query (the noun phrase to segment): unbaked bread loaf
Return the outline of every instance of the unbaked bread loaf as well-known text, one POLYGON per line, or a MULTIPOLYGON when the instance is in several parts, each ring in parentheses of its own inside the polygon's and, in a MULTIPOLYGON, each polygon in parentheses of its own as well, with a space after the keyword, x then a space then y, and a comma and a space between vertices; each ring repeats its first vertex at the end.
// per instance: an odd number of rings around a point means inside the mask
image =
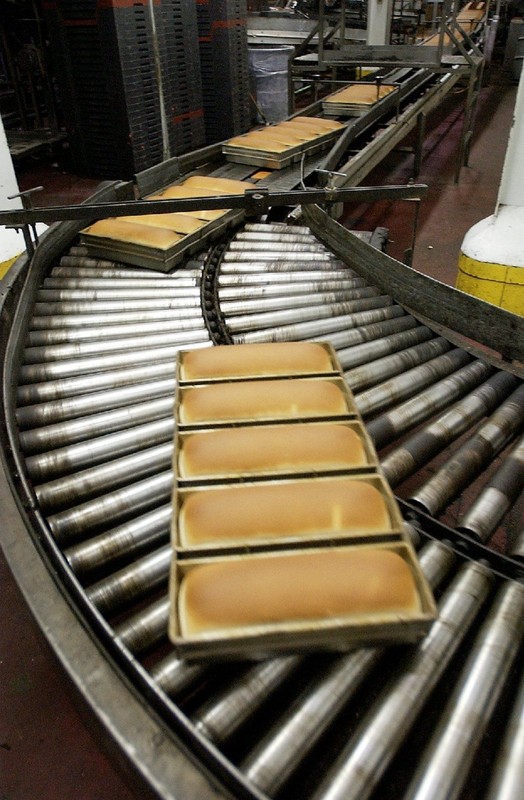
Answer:
POLYGON ((178 615, 181 635, 186 638, 219 635, 270 626, 302 623, 313 624, 331 620, 341 623, 357 618, 368 621, 375 615, 394 615, 397 621, 399 616, 412 614, 420 609, 416 584, 409 565, 397 551, 375 548, 339 548, 330 550, 245 556, 241 558, 226 558, 192 567, 182 579, 178 596, 178 615))
POLYGON ((201 175, 188 177, 183 183, 184 187, 195 189, 207 189, 213 191, 216 195, 237 194, 242 194, 248 189, 254 189, 255 185, 249 182, 201 175))
POLYGON ((245 344, 241 345, 222 345, 185 352, 181 357, 180 378, 184 381, 191 381, 213 379, 227 379, 231 378, 325 373, 334 371, 329 352, 321 344, 306 342, 283 342, 279 343, 245 344))
POLYGON ((280 124, 283 126, 291 126, 296 127, 301 126, 313 132, 317 135, 326 133, 342 129, 344 127, 342 123, 333 120, 329 120, 324 118, 304 116, 298 116, 280 124))
POLYGON ((190 388, 183 390, 178 409, 178 419, 183 424, 226 422, 241 420, 285 419, 344 415, 349 411, 345 395, 336 383, 320 378, 315 379, 299 379, 244 381, 217 383, 190 388))
MULTIPOLYGON (((217 193, 211 190, 207 190, 199 188, 198 191, 190 188, 177 185, 177 186, 170 187, 157 194, 149 196, 147 199, 154 200, 179 199, 191 199, 195 197, 216 197, 217 193)), ((201 210, 183 211, 175 212, 178 214, 205 221, 211 221, 223 216, 229 209, 211 209, 209 210, 201 210)))
POLYGON ((233 476, 332 471, 366 466, 368 462, 362 438, 352 426, 334 423, 297 423, 291 424, 236 427, 206 431, 184 435, 179 448, 178 473, 181 478, 189 479, 224 476, 233 476))
POLYGON ((123 221, 117 217, 99 220, 84 231, 84 233, 94 236, 102 237, 163 250, 167 250, 183 237, 173 231, 134 222, 123 221))
POLYGON ((261 540, 283 540, 294 538, 328 537, 342 533, 365 534, 391 531, 392 525, 385 498, 378 488, 367 480, 343 477, 227 486, 194 491, 185 496, 178 512, 178 540, 182 547, 240 545, 251 544, 261 540))

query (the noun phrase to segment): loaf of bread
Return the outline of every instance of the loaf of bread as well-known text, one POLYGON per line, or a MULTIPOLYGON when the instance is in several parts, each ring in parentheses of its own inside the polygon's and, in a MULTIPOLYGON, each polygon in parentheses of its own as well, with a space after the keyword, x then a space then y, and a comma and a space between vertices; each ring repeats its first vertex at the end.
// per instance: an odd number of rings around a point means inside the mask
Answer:
POLYGON ((399 553, 383 548, 338 548, 328 551, 324 550, 295 553, 276 553, 217 560, 192 567, 182 578, 178 595, 178 616, 181 635, 186 638, 223 635, 227 632, 256 631, 263 626, 283 626, 300 623, 311 625, 332 621, 342 624, 356 618, 366 622, 377 616, 394 615, 395 619, 418 611, 420 607, 416 585, 410 566, 399 553))
POLYGON ((226 422, 245 420, 284 419, 326 416, 339 416, 348 413, 348 403, 340 387, 331 380, 318 379, 295 379, 225 382, 190 388, 183 390, 178 410, 178 419, 183 424, 226 422))
MULTIPOLYGON (((173 186, 161 191, 163 192, 151 196, 147 199, 154 200, 179 199, 191 199, 195 197, 217 197, 217 192, 199 188, 197 191, 188 187, 178 186, 173 186)), ((228 209, 211 209, 209 210, 201 210, 183 211, 175 212, 178 214, 205 221, 212 221, 224 215, 228 209)))
POLYGON ((227 144, 234 147, 240 147, 278 153, 284 152, 291 147, 290 143, 286 142, 274 135, 265 134, 256 130, 255 132, 235 137, 229 140, 227 144))
POLYGON ((196 218, 177 213, 166 213, 164 214, 152 214, 130 217, 126 216, 119 218, 123 222, 136 222, 140 224, 167 229, 183 235, 192 233, 199 229, 205 222, 196 218))
POLYGON ((324 118, 304 116, 297 116, 290 120, 281 123, 282 127, 291 126, 297 128, 302 127, 316 135, 328 133, 332 131, 341 130, 344 126, 343 124, 333 120, 329 120, 324 118))
POLYGON ((183 183, 184 187, 197 190, 206 189, 213 191, 216 195, 237 194, 243 194, 248 189, 254 189, 255 185, 246 181, 242 181, 223 178, 219 178, 211 176, 197 175, 187 178, 183 183))
POLYGON ((353 427, 334 423, 297 423, 291 424, 238 427, 206 431, 184 435, 179 448, 178 471, 180 477, 187 479, 212 477, 317 472, 349 469, 366 466, 368 462, 363 440, 353 427))
POLYGON ((262 540, 283 540, 294 538, 328 537, 342 533, 365 534, 390 531, 392 526, 385 498, 378 488, 367 480, 347 477, 226 486, 191 492, 185 496, 178 513, 179 542, 184 547, 207 546, 221 546, 229 544, 245 545, 262 540))
POLYGON ((283 342, 279 343, 245 344, 241 345, 220 345, 210 348, 203 348, 183 353, 180 368, 180 378, 184 381, 248 377, 308 374, 322 373, 334 371, 329 352, 320 344, 305 342, 283 342))
POLYGON ((321 102, 326 103, 341 103, 371 105, 383 98, 395 90, 396 86, 388 85, 354 84, 330 95, 321 102))
POLYGON ((173 231, 129 221, 124 221, 118 218, 110 218, 97 221, 83 232, 90 235, 163 250, 167 250, 182 238, 180 234, 173 231))

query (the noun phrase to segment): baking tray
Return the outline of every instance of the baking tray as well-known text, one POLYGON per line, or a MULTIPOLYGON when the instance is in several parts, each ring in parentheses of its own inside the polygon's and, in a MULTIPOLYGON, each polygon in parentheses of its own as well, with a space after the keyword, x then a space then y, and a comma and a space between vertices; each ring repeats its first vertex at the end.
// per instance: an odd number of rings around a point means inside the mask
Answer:
MULTIPOLYGON (((309 343, 319 345, 328 353, 332 368, 326 372, 289 372, 284 374, 273 371, 268 371, 262 374, 256 374, 252 373, 221 375, 214 378, 208 375, 200 379, 188 379, 182 376, 182 372, 183 364, 186 352, 193 352, 182 350, 178 352, 176 362, 176 378, 177 386, 191 385, 194 386, 216 382, 243 380, 264 380, 270 378, 277 378, 281 379, 287 377, 293 378, 302 377, 325 377, 332 376, 337 377, 341 375, 342 370, 335 350, 329 342, 314 341, 309 343)), ((249 347, 249 344, 245 345, 222 345, 229 347, 249 347)), ((280 343, 267 343, 269 345, 276 346, 280 343)))
POLYGON ((373 106, 390 96, 393 92, 399 90, 398 86, 389 84, 361 83, 359 82, 336 92, 322 100, 322 108, 325 115, 330 116, 360 116, 365 113, 373 106), (359 87, 363 85, 368 86, 377 91, 377 96, 374 100, 368 101, 350 100, 336 99, 343 97, 345 93, 349 93, 353 87, 359 87), (380 90, 385 89, 391 90, 379 96, 380 90))
POLYGON ((378 458, 364 424, 359 420, 327 422, 318 422, 310 420, 297 419, 292 422, 249 425, 231 425, 219 427, 211 426, 191 432, 186 432, 176 428, 173 461, 173 469, 179 486, 211 485, 215 483, 264 480, 277 477, 288 478, 302 476, 367 473, 378 469, 378 458), (366 465, 355 465, 354 469, 346 467, 337 467, 331 468, 319 464, 317 468, 306 467, 294 469, 290 467, 282 468, 264 469, 259 472, 240 472, 229 473, 217 468, 216 472, 203 475, 187 476, 180 474, 179 465, 180 454, 189 437, 204 437, 210 435, 216 439, 216 445, 219 452, 222 438, 227 435, 231 441, 238 431, 249 431, 254 433, 254 444, 258 442, 268 428, 297 428, 301 426, 330 426, 335 425, 353 430, 361 439, 367 461, 366 465))
POLYGON ((310 140, 306 140, 300 144, 291 146, 282 151, 277 152, 260 148, 243 147, 239 145, 231 145, 226 142, 222 147, 222 151, 226 158, 230 162, 256 166, 268 169, 283 169, 301 160, 303 155, 311 156, 326 149, 329 145, 342 131, 336 130, 320 135, 310 140))
POLYGON ((320 376, 309 378, 295 378, 288 376, 281 378, 259 378, 255 381, 216 381, 194 385, 186 384, 176 386, 174 410, 178 428, 182 431, 198 430, 211 427, 225 427, 237 424, 246 425, 263 423, 288 422, 297 418, 297 412, 283 413, 279 415, 260 417, 239 417, 219 420, 210 417, 205 420, 187 423, 182 421, 180 411, 185 399, 189 392, 205 391, 207 387, 254 384, 260 384, 260 389, 269 396, 272 386, 287 385, 310 385, 312 381, 328 382, 336 386, 342 394, 346 407, 344 411, 336 414, 310 414, 299 417, 303 422, 307 419, 326 420, 338 420, 354 418, 359 414, 352 394, 343 378, 334 376, 330 377, 320 376))
POLYGON ((188 489, 175 485, 173 493, 172 508, 171 542, 179 559, 225 554, 234 554, 281 549, 302 548, 340 544, 351 542, 387 541, 405 538, 402 517, 397 503, 387 482, 381 474, 357 474, 351 473, 345 475, 304 477, 293 480, 274 480, 254 483, 247 481, 237 484, 220 484, 212 486, 196 486, 188 489), (372 485, 383 498, 389 520, 389 526, 377 526, 375 531, 356 527, 338 531, 318 529, 278 536, 261 536, 249 538, 200 541, 194 544, 183 544, 180 528, 180 511, 191 496, 205 494, 211 496, 219 491, 222 500, 228 501, 228 493, 234 494, 234 500, 239 500, 238 492, 242 492, 251 487, 291 487, 301 484, 307 489, 310 484, 336 480, 342 481, 341 490, 346 490, 345 480, 372 485))
MULTIPOLYGON (((419 566, 413 549, 408 542, 387 542, 380 544, 380 549, 397 552, 408 564, 414 579, 420 603, 420 610, 411 612, 358 614, 312 621, 289 621, 206 633, 199 636, 185 637, 181 635, 178 608, 178 598, 180 583, 184 576, 200 565, 224 561, 268 558, 277 559, 290 551, 277 551, 262 554, 236 555, 184 560, 173 559, 170 578, 170 605, 169 636, 179 657, 189 659, 202 659, 231 658, 254 659, 273 657, 280 654, 302 652, 306 653, 324 650, 340 652, 358 647, 416 642, 425 635, 436 616, 435 602, 419 566)), ((335 548, 340 551, 376 549, 377 545, 346 545, 335 548)), ((306 551, 314 558, 316 554, 327 551, 331 548, 317 548, 306 551)), ((303 586, 297 590, 305 591, 303 586)))
MULTIPOLYGON (((91 235, 85 232, 80 232, 80 243, 86 247, 89 256, 118 261, 167 273, 171 271, 184 259, 202 249, 204 242, 211 241, 219 237, 228 228, 240 222, 244 214, 243 210, 228 210, 226 213, 214 220, 207 222, 195 232, 182 236, 174 245, 166 250, 128 243, 113 239, 91 235)), ((135 221, 139 222, 140 218, 138 215, 135 221)))

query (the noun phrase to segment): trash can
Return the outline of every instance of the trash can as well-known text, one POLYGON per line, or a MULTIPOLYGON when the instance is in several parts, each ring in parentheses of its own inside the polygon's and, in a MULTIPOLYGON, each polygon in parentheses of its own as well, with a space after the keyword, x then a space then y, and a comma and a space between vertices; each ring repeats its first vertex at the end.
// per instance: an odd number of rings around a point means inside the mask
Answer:
POLYGON ((257 115, 258 122, 277 122, 289 116, 289 61, 294 51, 294 47, 285 45, 277 45, 269 47, 250 47, 248 52, 251 89, 260 111, 257 115))

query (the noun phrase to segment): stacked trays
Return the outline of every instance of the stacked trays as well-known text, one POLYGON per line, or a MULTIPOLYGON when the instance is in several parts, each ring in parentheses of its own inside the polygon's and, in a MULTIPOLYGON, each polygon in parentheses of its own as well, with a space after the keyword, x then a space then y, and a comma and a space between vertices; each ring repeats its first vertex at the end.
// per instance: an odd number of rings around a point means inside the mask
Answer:
POLYGON ((249 98, 250 93, 247 36, 247 10, 245 0, 201 0, 196 5, 197 12, 201 78, 202 82, 206 138, 208 144, 223 140, 248 130, 251 124, 249 98))
POLYGON ((335 121, 314 117, 298 116, 290 120, 285 121, 232 138, 223 145, 222 150, 228 161, 274 169, 282 169, 300 160, 305 153, 309 156, 326 148, 339 133, 344 129, 344 125, 335 121))
POLYGON ((323 114, 337 116, 359 116, 368 111, 371 107, 396 90, 398 90, 397 86, 378 83, 368 83, 358 82, 342 89, 334 93, 323 99, 322 104, 323 114))
POLYGON ((175 13, 180 4, 170 0, 157 0, 151 8, 145 3, 123 4, 117 1, 75 3, 70 0, 58 0, 45 8, 55 67, 55 75, 62 98, 73 162, 77 170, 109 178, 125 178, 161 162, 166 157, 186 152, 204 143, 203 107, 198 62, 196 12, 191 4, 184 4, 184 13, 175 13))
POLYGON ((398 506, 379 468, 377 457, 331 346, 323 342, 280 343, 220 346, 179 353, 177 365, 172 533, 173 556, 170 583, 170 637, 181 658, 259 658, 278 653, 321 649, 342 650, 371 643, 414 642, 426 632, 436 614, 434 601, 403 528, 398 506))
MULTIPOLYGON (((243 210, 216 209, 210 210, 127 216, 100 220, 82 231, 80 237, 81 243, 85 245, 89 256, 120 261, 168 273, 185 257, 199 250, 203 237, 218 237, 226 228, 242 219, 243 210)), ((248 189, 253 189, 255 185, 248 182, 202 176, 192 176, 180 184, 166 188, 160 193, 149 198, 153 200, 181 200, 198 197, 209 197, 243 193, 248 189)))

